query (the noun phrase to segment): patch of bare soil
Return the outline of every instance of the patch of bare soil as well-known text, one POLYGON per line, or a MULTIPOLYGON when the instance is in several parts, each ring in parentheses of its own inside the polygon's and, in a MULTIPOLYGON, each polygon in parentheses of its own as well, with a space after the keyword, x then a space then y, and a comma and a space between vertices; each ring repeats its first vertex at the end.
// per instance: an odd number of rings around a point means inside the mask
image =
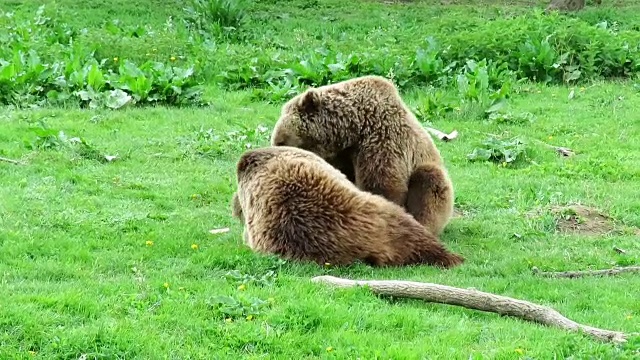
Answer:
POLYGON ((585 235, 603 235, 611 232, 615 229, 611 218, 601 213, 596 209, 581 205, 571 205, 567 206, 562 206, 553 207, 551 211, 555 217, 558 230, 565 233, 571 233, 585 235))

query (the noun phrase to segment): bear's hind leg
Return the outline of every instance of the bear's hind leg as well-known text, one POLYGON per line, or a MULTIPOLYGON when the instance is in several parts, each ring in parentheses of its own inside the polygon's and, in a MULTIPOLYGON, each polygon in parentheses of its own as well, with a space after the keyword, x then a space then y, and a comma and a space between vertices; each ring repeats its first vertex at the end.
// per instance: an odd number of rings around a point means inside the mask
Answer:
POLYGON ((407 196, 405 204, 405 209, 420 223, 424 226, 432 233, 436 235, 441 234, 444 228, 448 223, 453 213, 454 193, 453 186, 446 171, 441 165, 434 163, 428 163, 416 168, 409 180, 407 196))

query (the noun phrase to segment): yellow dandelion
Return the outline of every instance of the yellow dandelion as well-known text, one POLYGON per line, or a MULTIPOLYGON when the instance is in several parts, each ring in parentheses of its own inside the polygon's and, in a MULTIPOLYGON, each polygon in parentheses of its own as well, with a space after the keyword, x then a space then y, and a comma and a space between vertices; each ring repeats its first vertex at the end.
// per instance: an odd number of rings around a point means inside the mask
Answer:
POLYGON ((624 318, 627 320, 630 320, 634 317, 632 315, 628 315, 624 318))
POLYGON ((196 244, 192 244, 191 247, 193 250, 197 250, 198 249, 198 245, 196 244))
POLYGON ((150 240, 148 240, 144 243, 148 246, 153 246, 154 244, 154 242, 150 240))
POLYGON ((175 56, 171 56, 170 59, 171 61, 175 61, 176 59, 176 57, 175 56))
POLYGON ((169 287, 169 283, 165 282, 163 285, 164 287, 168 289, 169 287))
POLYGON ((114 57, 113 60, 115 62, 119 61, 118 60, 118 57, 114 57))
POLYGON ((237 289, 241 291, 244 291, 246 289, 246 285, 245 284, 241 284, 237 289))
POLYGON ((232 319, 230 318, 226 318, 225 321, 227 323, 231 323, 232 321, 232 319))
POLYGON ((524 354, 524 350, 520 348, 516 348, 515 351, 517 353, 520 355, 523 355, 524 354))
POLYGON ((35 356, 37 352, 33 351, 28 351, 30 355, 35 356))
POLYGON ((253 315, 249 315, 245 318, 249 321, 251 321, 253 319, 253 315))
POLYGON ((328 267, 328 266, 332 265, 328 262, 325 262, 324 265, 328 267))
POLYGON ((334 349, 334 348, 330 346, 326 348, 327 353, 328 352, 332 352, 334 349))

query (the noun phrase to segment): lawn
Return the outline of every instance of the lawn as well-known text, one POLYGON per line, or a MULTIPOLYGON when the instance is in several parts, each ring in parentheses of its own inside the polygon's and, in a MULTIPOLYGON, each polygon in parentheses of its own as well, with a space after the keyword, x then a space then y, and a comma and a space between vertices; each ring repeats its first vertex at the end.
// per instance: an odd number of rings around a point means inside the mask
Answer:
POLYGON ((0 0, 0 10, 16 12, 0 24, 0 157, 18 162, 0 161, 0 359, 640 359, 640 336, 631 336, 626 344, 614 345, 573 333, 517 319, 418 300, 387 299, 370 294, 366 289, 339 290, 308 281, 313 276, 328 274, 352 279, 408 279, 471 288, 551 306, 581 324, 631 333, 640 331, 640 278, 637 274, 576 279, 543 278, 532 271, 592 270, 640 264, 640 6, 629 0, 588 7, 575 15, 546 15, 526 5, 533 4, 539 11, 547 1, 385 3, 357 0, 357 6, 339 0, 256 1, 248 6, 247 20, 237 31, 207 27, 205 16, 196 25, 183 26, 188 14, 181 2, 104 0, 103 3, 61 0, 47 3, 42 15, 53 19, 40 25, 34 19, 39 4, 30 1, 0 0), (235 165, 244 148, 266 146, 285 99, 313 84, 317 85, 367 73, 389 74, 397 80, 403 97, 425 124, 445 132, 460 132, 455 140, 437 143, 455 185, 457 214, 441 237, 450 249, 464 256, 466 263, 449 271, 427 266, 378 269, 360 264, 344 268, 282 261, 274 256, 256 255, 242 243, 242 225, 230 216, 230 198, 235 190, 235 165), (142 64, 149 60, 186 70, 193 65, 194 75, 172 80, 178 94, 159 85, 146 93, 132 85, 111 94, 96 72, 120 71, 120 83, 143 77, 139 71, 122 69, 125 60, 140 67, 154 87, 161 71, 152 78, 142 64), (81 64, 72 69, 86 77, 74 85, 72 71, 55 70, 38 78, 8 74, 10 61, 22 61, 26 72, 46 73, 26 60, 16 60, 17 48, 38 52, 41 64, 81 64), (471 160, 469 154, 486 154, 517 140, 523 143, 513 148, 515 159, 471 160), (295 75, 292 83, 274 72, 289 66, 295 75), (442 47, 451 46, 448 52, 427 47, 431 35, 442 47), (561 156, 550 145, 572 149, 572 156, 561 156), (184 95, 200 85, 200 101, 184 95), (523 36, 533 39, 529 48, 516 43, 523 36), (63 86, 53 80, 53 72, 68 80, 63 86), (564 51, 574 51, 565 64, 559 61, 564 51), (52 39, 74 37, 72 46, 52 39), (569 40, 567 29, 584 31, 569 40), (483 55, 465 68, 475 51, 483 55), (551 33, 556 35, 550 45, 541 40, 551 33), (134 98, 122 106, 125 91, 134 98), (497 63, 511 64, 512 75, 497 63), (626 51, 607 59, 607 51, 626 51), (212 229, 230 228, 228 232, 212 234, 212 229), (454 70, 446 69, 450 61, 459 61, 454 70), (535 60, 526 51, 538 51, 535 60))

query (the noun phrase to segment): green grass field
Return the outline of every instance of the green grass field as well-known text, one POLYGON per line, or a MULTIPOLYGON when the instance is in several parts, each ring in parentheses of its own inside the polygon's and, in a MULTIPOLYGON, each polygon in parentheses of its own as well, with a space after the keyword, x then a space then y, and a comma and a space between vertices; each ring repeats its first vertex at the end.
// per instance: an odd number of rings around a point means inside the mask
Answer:
MULTIPOLYGON (((340 290, 309 282, 310 277, 326 274, 354 279, 389 279, 423 281, 480 290, 548 305, 576 322, 629 333, 640 332, 640 277, 634 273, 605 278, 549 279, 533 274, 533 266, 543 271, 587 270, 639 264, 640 258, 640 103, 637 74, 620 79, 590 79, 570 85, 520 81, 513 84, 503 117, 484 119, 482 106, 462 99, 455 87, 403 87, 402 96, 413 108, 424 109, 428 99, 439 99, 442 111, 419 116, 428 125, 446 132, 458 130, 461 135, 451 142, 436 141, 455 184, 457 214, 441 237, 449 248, 467 258, 465 265, 446 271, 426 266, 378 269, 362 265, 338 268, 288 262, 251 252, 242 242, 242 225, 230 216, 230 198, 235 189, 235 161, 246 147, 265 146, 285 98, 257 96, 252 86, 224 87, 214 80, 224 66, 247 64, 256 56, 291 58, 328 44, 341 52, 386 50, 399 56, 415 52, 416 44, 430 34, 452 37, 486 22, 527 14, 529 3, 542 8, 546 1, 474 2, 395 4, 373 1, 275 1, 258 1, 250 6, 246 40, 195 41, 182 29, 177 37, 164 32, 169 17, 177 24, 183 15, 181 2, 106 0, 102 2, 58 0, 47 4, 47 11, 57 8, 56 20, 87 31, 78 35, 78 43, 95 44, 106 61, 152 58, 186 65, 197 60, 208 106, 128 106, 116 110, 24 102, 19 106, 6 105, 0 109, 0 157, 21 161, 19 165, 0 160, 0 359, 563 359, 640 359, 640 336, 631 336, 625 345, 606 344, 582 335, 494 314, 412 300, 379 298, 364 289, 340 290), (467 159, 491 133, 503 139, 520 138, 527 145, 513 165, 467 159), (126 30, 142 23, 153 31, 141 37, 105 36, 103 20, 119 19, 126 30), (545 144, 570 148, 576 155, 564 158, 545 144), (598 211, 607 219, 575 215, 575 209, 598 211), (209 230, 227 227, 230 232, 210 235, 209 230), (73 143, 74 136, 83 139, 87 145, 73 143)), ((599 7, 589 6, 573 17, 585 24, 616 21, 617 31, 639 35, 640 6, 632 1, 605 2, 599 7)), ((40 4, 32 1, 0 0, 0 9, 30 19, 40 4)), ((12 30, 0 30, 4 40, 12 30)))

